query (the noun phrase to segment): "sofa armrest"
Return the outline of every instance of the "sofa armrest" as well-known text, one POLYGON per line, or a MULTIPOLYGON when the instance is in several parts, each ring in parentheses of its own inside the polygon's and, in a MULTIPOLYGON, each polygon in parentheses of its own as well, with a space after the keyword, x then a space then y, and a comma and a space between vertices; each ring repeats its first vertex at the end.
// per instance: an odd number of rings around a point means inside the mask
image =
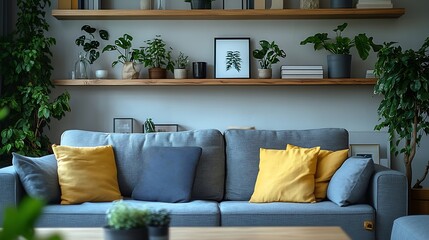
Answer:
POLYGON ((370 182, 369 189, 369 203, 372 205, 376 212, 376 222, 375 226, 376 232, 376 239, 381 240, 386 240, 390 239, 391 229, 392 231, 393 221, 399 217, 407 215, 408 209, 408 194, 407 179, 405 175, 398 171, 392 170, 376 164, 375 167, 375 171, 370 182))
POLYGON ((13 206, 17 206, 23 197, 26 191, 24 191, 18 175, 15 170, 13 166, 8 166, 10 167, 1 168, 0 171, 0 225, 4 224, 3 223, 4 211, 6 207, 13 206))

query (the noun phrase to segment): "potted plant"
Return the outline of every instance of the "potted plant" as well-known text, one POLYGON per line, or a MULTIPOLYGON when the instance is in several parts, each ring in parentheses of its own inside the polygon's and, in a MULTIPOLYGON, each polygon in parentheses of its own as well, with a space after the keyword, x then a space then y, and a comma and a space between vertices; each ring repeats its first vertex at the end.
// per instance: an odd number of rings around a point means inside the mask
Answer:
POLYGON ((175 79, 183 79, 187 78, 187 70, 186 68, 189 62, 188 57, 189 56, 185 56, 182 52, 180 52, 178 57, 175 62, 175 64, 174 75, 175 79))
POLYGON ((145 133, 150 133, 155 132, 155 126, 151 118, 147 118, 149 119, 146 119, 144 123, 144 127, 145 133))
POLYGON ((382 46, 374 43, 372 37, 367 37, 366 34, 358 34, 352 40, 348 37, 343 37, 342 33, 349 24, 345 23, 333 30, 336 34, 335 39, 328 38, 328 33, 318 33, 305 39, 300 44, 302 45, 309 44, 314 44, 314 49, 319 50, 324 49, 333 54, 327 56, 328 65, 328 78, 350 78, 351 68, 351 61, 352 57, 350 54, 350 50, 354 47, 356 48, 361 59, 366 60, 371 49, 376 53, 382 46))
POLYGON ((148 224, 149 240, 168 240, 169 238, 169 227, 171 219, 170 214, 167 210, 163 209, 159 210, 154 210, 150 211, 148 219, 148 224))
POLYGON ((211 3, 216 0, 185 0, 185 2, 189 2, 191 5, 191 9, 211 9, 211 3))
MULTIPOLYGON (((429 49, 429 38, 427 38, 421 48, 416 51, 411 49, 405 50, 393 43, 385 43, 378 53, 378 57, 374 71, 377 79, 374 92, 383 96, 378 109, 378 113, 381 121, 375 128, 377 131, 387 127, 390 136, 391 150, 395 155, 402 154, 409 188, 411 192, 410 206, 412 206, 413 191, 412 186, 413 173, 412 168, 413 161, 423 135, 429 133, 429 120, 427 117, 429 113, 429 57, 428 53, 429 49)), ((421 183, 426 177, 429 166, 429 162, 422 177, 417 179, 413 188, 421 188, 421 183)))
POLYGON ((148 238, 147 226, 149 211, 136 208, 132 207, 120 200, 113 203, 113 205, 108 209, 106 213, 107 219, 107 226, 104 227, 105 238, 108 240, 131 240, 140 239, 147 240, 148 238))
POLYGON ((149 67, 149 78, 154 79, 162 79, 166 78, 166 73, 168 69, 172 73, 174 69, 174 63, 171 58, 171 52, 172 48, 170 47, 168 51, 166 48, 166 43, 162 39, 160 35, 156 35, 156 38, 150 40, 146 40, 147 47, 142 47, 139 56, 141 57, 138 59, 144 63, 145 67, 149 67))
POLYGON ((132 43, 133 37, 128 34, 124 34, 123 36, 115 40, 115 45, 106 45, 102 52, 109 51, 117 51, 119 55, 116 61, 112 62, 112 67, 119 63, 123 63, 122 79, 135 79, 139 77, 139 72, 136 67, 136 61, 138 60, 140 52, 138 49, 132 49, 132 43))
POLYGON ((265 40, 261 40, 259 43, 261 47, 261 49, 257 49, 253 51, 253 57, 257 59, 259 63, 260 67, 258 70, 258 77, 261 78, 271 78, 272 76, 272 65, 279 62, 279 58, 285 58, 286 54, 284 50, 280 49, 278 45, 273 41, 271 43, 265 40))

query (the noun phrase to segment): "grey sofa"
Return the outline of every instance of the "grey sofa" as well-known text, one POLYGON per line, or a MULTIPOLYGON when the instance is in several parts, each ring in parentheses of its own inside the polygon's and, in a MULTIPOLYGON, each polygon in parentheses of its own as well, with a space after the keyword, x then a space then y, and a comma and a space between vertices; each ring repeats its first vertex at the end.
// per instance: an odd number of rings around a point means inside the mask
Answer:
MULTIPOLYGON (((315 129, 313 130, 284 130, 280 131, 258 130, 228 130, 223 134, 216 130, 200 130, 172 133, 118 134, 71 130, 64 132, 61 138, 61 144, 71 146, 86 146, 113 145, 118 172, 118 180, 121 193, 129 203, 143 207, 158 208, 166 208, 172 212, 172 226, 340 226, 354 239, 389 239, 394 219, 407 214, 407 188, 405 176, 401 173, 377 165, 369 187, 365 202, 345 207, 341 207, 328 200, 312 204, 294 203, 271 203, 253 204, 248 202, 253 191, 258 172, 259 156, 259 148, 285 149, 286 143, 306 147, 321 146, 322 149, 337 150, 348 148, 348 132, 343 129, 315 129), (139 161, 144 149, 151 146, 198 146, 202 148, 202 154, 198 165, 192 194, 193 201, 186 203, 143 202, 129 199, 140 174, 139 161), (372 231, 365 226, 365 221, 374 223, 372 231)), ((38 225, 45 227, 99 227, 105 225, 105 211, 112 203, 88 203, 76 205, 65 205, 53 204, 46 206, 38 225)), ((0 168, 0 221, 1 223, 5 206, 17 204, 26 194, 13 167, 0 168)))

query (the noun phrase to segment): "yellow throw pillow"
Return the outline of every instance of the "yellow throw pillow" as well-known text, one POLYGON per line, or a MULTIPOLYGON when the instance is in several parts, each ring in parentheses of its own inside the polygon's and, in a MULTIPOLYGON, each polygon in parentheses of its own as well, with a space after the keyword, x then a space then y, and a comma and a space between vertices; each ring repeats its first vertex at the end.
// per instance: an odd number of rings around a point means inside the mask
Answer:
MULTIPOLYGON (((324 150, 320 150, 318 157, 315 178, 315 187, 314 194, 316 198, 316 201, 321 201, 325 199, 327 194, 327 190, 329 182, 334 174, 348 157, 348 148, 343 150, 335 151, 324 150)), ((295 148, 300 148, 300 147, 288 144, 286 149, 295 148)))
POLYGON ((315 202, 314 189, 314 175, 316 170, 317 158, 320 148, 316 147, 311 149, 290 149, 284 150, 260 149, 260 158, 259 171, 256 182, 254 192, 250 200, 251 203, 274 202, 315 202))
POLYGON ((112 146, 86 147, 80 147, 60 146, 54 144, 52 147, 58 163, 58 177, 61 190, 61 204, 76 204, 86 202, 97 202, 112 201, 122 199, 119 189, 117 178, 117 172, 114 154, 112 146))

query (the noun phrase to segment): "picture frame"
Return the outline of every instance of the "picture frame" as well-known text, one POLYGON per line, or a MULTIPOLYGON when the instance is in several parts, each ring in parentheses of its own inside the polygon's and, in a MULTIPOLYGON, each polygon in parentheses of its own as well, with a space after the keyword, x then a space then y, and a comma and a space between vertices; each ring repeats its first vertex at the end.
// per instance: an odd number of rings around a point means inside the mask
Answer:
POLYGON ((133 133, 134 118, 114 118, 113 121, 113 132, 116 133, 133 133))
MULTIPOLYGON (((178 132, 179 128, 179 125, 177 124, 154 124, 155 130, 155 132, 178 132)), ((145 130, 144 125, 142 127, 144 133, 145 130)))
POLYGON ((214 78, 241 78, 246 79, 250 78, 251 71, 250 56, 250 38, 214 38, 214 78))
POLYGON ((380 144, 350 144, 350 155, 353 156, 364 157, 368 157, 373 159, 374 163, 379 164, 380 164, 380 144))

